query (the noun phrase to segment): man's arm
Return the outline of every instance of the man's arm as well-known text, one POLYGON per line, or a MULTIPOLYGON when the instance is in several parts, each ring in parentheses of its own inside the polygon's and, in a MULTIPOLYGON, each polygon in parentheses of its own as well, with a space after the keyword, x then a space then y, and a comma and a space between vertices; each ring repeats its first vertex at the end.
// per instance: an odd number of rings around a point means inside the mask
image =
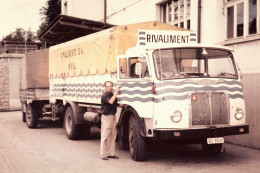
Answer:
POLYGON ((117 85, 116 90, 114 94, 110 99, 111 100, 108 100, 109 105, 110 104, 113 104, 117 97, 118 93, 120 89, 117 85))

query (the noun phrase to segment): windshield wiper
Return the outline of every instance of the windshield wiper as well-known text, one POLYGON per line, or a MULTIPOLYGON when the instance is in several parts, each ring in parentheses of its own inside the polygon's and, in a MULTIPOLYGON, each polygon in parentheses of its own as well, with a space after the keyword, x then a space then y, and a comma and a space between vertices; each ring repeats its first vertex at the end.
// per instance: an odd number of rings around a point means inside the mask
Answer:
POLYGON ((220 73, 216 75, 219 77, 226 76, 229 77, 227 76, 235 77, 236 75, 231 73, 225 72, 220 72, 220 73))

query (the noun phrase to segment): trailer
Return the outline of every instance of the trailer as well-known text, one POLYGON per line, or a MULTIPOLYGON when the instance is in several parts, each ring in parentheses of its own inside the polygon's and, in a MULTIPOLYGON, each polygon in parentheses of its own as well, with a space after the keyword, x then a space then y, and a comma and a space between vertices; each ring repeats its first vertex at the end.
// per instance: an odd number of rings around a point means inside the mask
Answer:
POLYGON ((51 108, 49 102, 49 80, 48 76, 49 62, 49 49, 44 49, 46 50, 42 50, 31 52, 26 53, 22 59, 21 66, 21 78, 20 95, 20 99, 22 107, 22 118, 25 123, 26 121, 28 128, 36 128, 38 124, 38 119, 45 117, 51 116, 51 108))

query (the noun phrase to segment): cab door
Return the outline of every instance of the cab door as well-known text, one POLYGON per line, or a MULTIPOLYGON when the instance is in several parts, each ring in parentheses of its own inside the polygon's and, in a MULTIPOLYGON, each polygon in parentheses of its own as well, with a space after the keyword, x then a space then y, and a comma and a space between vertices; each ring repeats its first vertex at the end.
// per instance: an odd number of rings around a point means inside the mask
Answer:
POLYGON ((134 108, 140 117, 147 118, 153 118, 153 104, 154 96, 152 91, 153 83, 151 79, 150 70, 149 64, 146 57, 134 57, 118 56, 118 63, 117 82, 120 87, 120 91, 118 97, 118 103, 126 104, 134 108))

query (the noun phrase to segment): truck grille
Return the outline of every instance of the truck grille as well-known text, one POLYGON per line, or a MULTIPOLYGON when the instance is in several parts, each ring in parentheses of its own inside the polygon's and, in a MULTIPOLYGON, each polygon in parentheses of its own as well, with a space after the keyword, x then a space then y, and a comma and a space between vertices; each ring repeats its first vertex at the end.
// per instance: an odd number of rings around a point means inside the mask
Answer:
POLYGON ((192 96, 194 96, 195 94, 196 100, 191 99, 192 113, 192 125, 210 125, 223 124, 227 124, 228 122, 228 116, 229 112, 227 98, 226 99, 226 94, 222 92, 216 92, 212 93, 193 93, 192 96))

